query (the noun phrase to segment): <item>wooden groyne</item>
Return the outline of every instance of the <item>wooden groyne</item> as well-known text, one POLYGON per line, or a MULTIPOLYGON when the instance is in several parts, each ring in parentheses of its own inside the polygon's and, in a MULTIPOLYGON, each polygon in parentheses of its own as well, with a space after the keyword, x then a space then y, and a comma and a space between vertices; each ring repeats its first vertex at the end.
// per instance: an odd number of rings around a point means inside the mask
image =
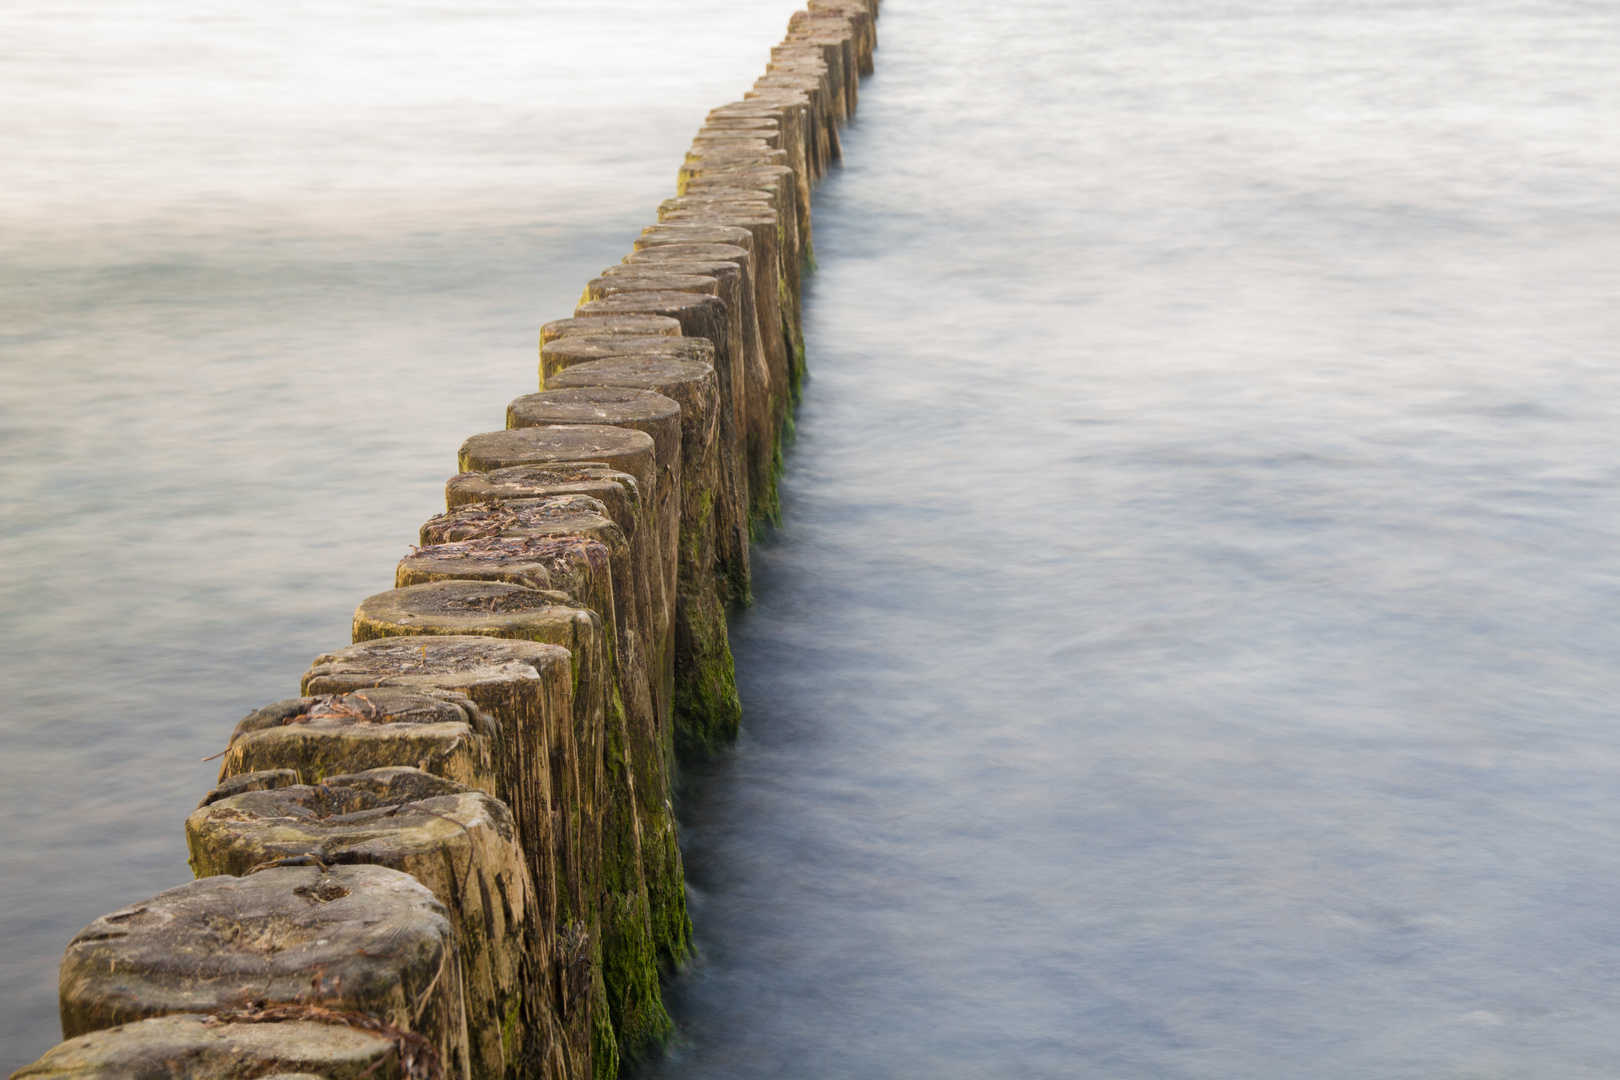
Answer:
POLYGON ((839 129, 855 111, 860 77, 872 70, 878 0, 809 0, 745 97, 712 110, 678 169, 676 189, 622 260, 585 284, 577 311, 542 328, 538 390, 509 404, 506 430, 473 435, 462 444, 443 513, 426 522, 389 589, 361 601, 351 643, 315 658, 292 697, 257 708, 231 731, 218 782, 184 824, 195 879, 100 917, 71 941, 61 967, 62 1042, 13 1078, 452 1078, 456 1080, 610 1080, 671 1036, 661 985, 693 952, 671 791, 680 764, 726 746, 742 719, 727 636, 727 612, 750 601, 749 543, 777 514, 782 448, 805 369, 800 282, 814 267, 810 190, 842 158, 839 129))

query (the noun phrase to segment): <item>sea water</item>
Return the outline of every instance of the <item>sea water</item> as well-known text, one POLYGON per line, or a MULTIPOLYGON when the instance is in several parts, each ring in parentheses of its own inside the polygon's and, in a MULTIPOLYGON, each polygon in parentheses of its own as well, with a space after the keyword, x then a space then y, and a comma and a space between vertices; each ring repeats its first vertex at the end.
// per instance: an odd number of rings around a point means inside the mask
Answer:
POLYGON ((435 511, 465 436, 503 427, 506 402, 537 387, 539 325, 571 314, 585 281, 621 258, 673 186, 684 149, 710 107, 742 96, 800 4, 786 0, 544 2, 327 0, 0 0, 0 507, 0 1064, 2 1076, 57 1042, 56 965, 71 936, 96 916, 188 880, 182 823, 217 774, 216 754, 247 710, 294 694, 312 656, 348 643, 354 605, 393 584, 394 566, 435 511))
MULTIPOLYGON (((785 479, 783 525, 756 550, 756 605, 732 625, 746 720, 737 750, 685 776, 680 811, 701 958, 667 990, 681 1035, 655 1077, 1608 1078, 1620 1067, 1620 265, 1619 6, 1613 3, 887 2, 845 164, 819 191, 806 326, 811 369, 785 479)), ((505 400, 533 388, 533 334, 649 219, 702 112, 748 85, 792 5, 202 5, 78 3, 3 11, 3 173, 4 773, 2 1067, 30 1060, 54 1040, 54 962, 71 934, 99 913, 185 880, 180 821, 212 776, 202 763, 249 707, 288 694, 311 654, 344 642, 354 602, 385 586, 467 433, 498 427, 505 400)))
POLYGON ((655 1076, 667 1078, 1098 1078, 1234 1080, 1614 1077, 1620 1074, 1620 301, 1620 6, 1612 3, 1356 3, 1261 0, 985 3, 892 1, 883 10, 879 61, 814 220, 820 268, 808 300, 809 382, 784 488, 784 528, 757 554, 756 606, 733 630, 747 722, 739 751, 691 783, 684 837, 704 960, 672 995, 687 1043, 655 1076))

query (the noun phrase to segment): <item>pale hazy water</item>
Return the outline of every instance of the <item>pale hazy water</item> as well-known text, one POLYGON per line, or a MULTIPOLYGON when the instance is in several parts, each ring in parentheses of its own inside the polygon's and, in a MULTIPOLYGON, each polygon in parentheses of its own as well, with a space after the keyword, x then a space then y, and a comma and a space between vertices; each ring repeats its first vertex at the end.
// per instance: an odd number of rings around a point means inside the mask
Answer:
MULTIPOLYGON (((849 159, 818 201, 809 384, 786 485, 786 527, 759 552, 758 606, 735 627, 748 727, 739 751, 691 782, 683 814, 703 960, 671 993, 685 1041, 656 1074, 672 1077, 1582 1077, 1620 1074, 1620 544, 1620 197, 1620 4, 968 3, 889 0, 849 159)), ((702 110, 741 92, 793 4, 696 7, 426 5, 0 6, 1 127, 5 674, 0 1068, 27 1060, 54 1040, 54 962, 70 934, 99 913, 184 879, 180 821, 212 774, 201 764, 247 707, 289 692, 310 655, 345 640, 353 602, 379 587, 437 496, 455 445, 532 384, 533 335, 650 215, 702 110)))
POLYGON ((99 914, 187 880, 182 823, 218 769, 205 764, 247 709, 291 694, 313 655, 347 643, 354 604, 392 584, 394 565, 435 509, 463 437, 502 426, 506 402, 535 388, 539 324, 570 314, 585 281, 621 256, 672 188, 683 150, 708 108, 741 95, 799 4, 790 0, 566 3, 180 2, 173 0, 0 1, 0 567, 0 821, 0 1076, 57 1042, 56 964, 71 935, 99 914))
POLYGON ((704 966, 675 1000, 690 1045, 657 1075, 670 1078, 1553 1078, 1620 1077, 1620 5, 1612 3, 893 2, 884 9, 881 58, 815 222, 820 262, 807 322, 813 374, 785 489, 786 528, 758 557, 757 607, 734 633, 749 722, 739 753, 693 787, 686 838, 704 966))

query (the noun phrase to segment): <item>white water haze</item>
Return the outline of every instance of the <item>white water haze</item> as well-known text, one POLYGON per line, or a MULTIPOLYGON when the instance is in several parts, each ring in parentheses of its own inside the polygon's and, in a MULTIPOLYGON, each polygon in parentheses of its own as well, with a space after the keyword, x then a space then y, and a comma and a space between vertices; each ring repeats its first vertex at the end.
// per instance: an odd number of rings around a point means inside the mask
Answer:
MULTIPOLYGON (((681 1037, 645 1074, 671 1080, 1072 1077, 1130 1080, 1601 1078, 1620 1072, 1620 508, 1620 4, 1106 0, 1012 4, 887 0, 844 166, 819 191, 806 327, 810 372, 784 487, 784 526, 756 550, 756 606, 732 624, 746 728, 735 753, 689 775, 681 819, 702 960, 667 990, 681 1037)), ((649 221, 704 110, 742 94, 796 3, 540 5, 81 3, 0 6, 0 440, 4 756, 0 758, 0 1070, 25 1063, 55 1041, 55 962, 70 936, 96 915, 185 879, 182 820, 213 775, 202 763, 247 709, 290 693, 311 655, 346 641, 353 604, 386 586, 468 434, 500 426, 505 402, 534 388, 534 336, 649 221)))

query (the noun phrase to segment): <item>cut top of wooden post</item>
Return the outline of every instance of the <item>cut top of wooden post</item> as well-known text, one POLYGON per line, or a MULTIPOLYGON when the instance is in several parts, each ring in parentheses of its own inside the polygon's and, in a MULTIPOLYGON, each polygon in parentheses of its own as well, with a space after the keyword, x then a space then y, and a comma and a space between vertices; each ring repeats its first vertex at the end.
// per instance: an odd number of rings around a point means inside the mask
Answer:
MULTIPOLYGON (((633 429, 600 425, 549 425, 493 432, 472 436, 463 443, 458 456, 461 472, 485 472, 517 466, 577 462, 597 462, 639 478, 654 477, 654 444, 650 435, 633 429)), ((692 294, 634 294, 638 297, 670 295, 694 302, 717 303, 713 298, 692 294)), ((644 488, 641 493, 644 500, 653 494, 644 488)))
MULTIPOLYGON (((549 389, 549 380, 557 373, 577 364, 618 357, 651 357, 699 361, 713 366, 715 358, 714 346, 708 339, 687 337, 670 339, 658 338, 632 338, 582 336, 562 339, 550 343, 541 350, 541 389, 549 389)), ((742 251, 728 246, 729 250, 742 251)))
POLYGON ((302 681, 303 692, 314 695, 345 693, 377 687, 441 688, 459 690, 488 708, 478 690, 540 686, 550 678, 560 676, 565 687, 569 678, 569 652, 558 645, 475 636, 437 636, 420 638, 392 638, 353 645, 316 657, 302 681))
POLYGON ((635 540, 641 509, 639 486, 632 475, 598 463, 520 466, 483 473, 458 474, 446 483, 446 502, 449 509, 473 503, 497 503, 509 500, 543 498, 563 494, 585 494, 600 501, 628 540, 635 540))
POLYGON ((703 123, 701 131, 746 131, 753 130, 773 132, 780 132, 782 128, 780 120, 774 116, 761 115, 757 116, 735 116, 711 114, 703 123))
POLYGON ((354 618, 356 641, 367 641, 384 636, 410 634, 413 626, 420 626, 423 634, 514 636, 565 643, 578 650, 572 643, 581 638, 600 641, 603 615, 577 607, 566 596, 498 581, 447 579, 397 588, 369 596, 358 605, 354 618))
POLYGON ((582 494, 560 494, 531 499, 515 499, 485 504, 465 504, 430 519, 421 526, 419 538, 423 547, 498 536, 510 529, 521 528, 530 536, 594 535, 609 530, 601 538, 607 543, 622 546, 626 541, 609 515, 606 505, 598 499, 582 494))
POLYGON ((199 879, 101 917, 76 936, 65 951, 60 978, 61 1017, 66 1038, 158 1015, 239 1010, 259 1005, 319 1005, 332 1009, 374 1013, 396 1027, 422 1034, 439 1049, 452 1075, 466 1076, 468 1061, 459 960, 447 908, 410 875, 375 865, 270 868, 243 878, 220 876, 199 879))
MULTIPOLYGON (((12 1080, 226 1080, 254 1077, 270 1080, 393 1080, 404 1075, 394 1037, 379 1023, 315 1008, 252 1011, 240 1016, 172 1015, 147 1019, 71 1038, 12 1075, 12 1080), (320 1019, 297 1019, 300 1012, 320 1019)), ((411 1080, 428 1075, 420 1070, 411 1080)))
POLYGON ((463 723, 482 734, 492 734, 495 728, 494 721, 461 692, 431 688, 419 689, 384 687, 366 691, 289 699, 254 711, 237 724, 232 735, 233 741, 247 733, 297 724, 313 727, 331 727, 352 725, 463 723))
MULTIPOLYGON (((515 829, 508 809, 490 795, 407 766, 330 777, 323 783, 244 793, 194 811, 186 823, 193 865, 206 868, 206 875, 245 876, 269 861, 314 857, 328 864, 378 864, 409 871, 408 861, 451 849, 459 868, 468 862, 472 830, 489 829, 515 844, 515 829)), ((448 905, 461 903, 454 889, 439 898, 448 905)))
POLYGON ((247 792, 268 790, 294 785, 300 782, 296 771, 288 767, 243 773, 220 780, 199 802, 198 809, 207 806, 218 800, 247 792))
POLYGON ((317 783, 334 774, 393 765, 415 765, 466 785, 499 792, 497 723, 462 693, 442 689, 382 687, 337 694, 288 699, 254 711, 237 725, 223 758, 219 790, 249 789, 261 785, 231 782, 247 773, 259 778, 289 770, 300 783, 317 783))
POLYGON ((711 445, 718 431, 718 386, 713 366, 707 363, 651 355, 617 357, 576 364, 553 375, 550 379, 555 390, 598 387, 603 388, 650 390, 675 401, 680 405, 682 461, 695 460, 711 445))
POLYGON ((554 320, 543 325, 541 336, 542 347, 551 341, 570 336, 611 334, 680 337, 680 324, 674 320, 654 315, 633 315, 574 317, 554 320))
POLYGON ((719 284, 714 278, 701 275, 685 274, 655 268, 638 271, 634 281, 605 277, 594 278, 587 282, 583 294, 583 302, 602 299, 628 291, 662 291, 695 292, 713 296, 719 294, 719 284))
POLYGON ((707 243, 718 243, 742 247, 752 253, 754 249, 752 232, 747 228, 701 223, 663 223, 644 228, 641 235, 633 242, 636 250, 668 244, 707 243))
POLYGON ((699 260, 732 261, 751 269, 752 259, 751 252, 737 245, 692 243, 688 244, 669 245, 640 250, 624 258, 625 263, 693 259, 699 260))
POLYGON ((680 403, 656 392, 632 388, 593 387, 548 390, 518 398, 509 404, 507 416, 509 428, 515 428, 560 424, 609 424, 644 431, 654 439, 656 460, 668 468, 678 469, 680 458, 680 403))
MULTIPOLYGON (((496 534, 439 544, 423 545, 401 560, 396 569, 395 588, 446 578, 475 578, 504 581, 543 591, 557 591, 579 599, 582 577, 608 577, 614 552, 599 540, 577 534, 503 536, 496 534)), ((598 518, 618 539, 619 546, 628 554, 628 546, 618 529, 608 518, 598 518)))

